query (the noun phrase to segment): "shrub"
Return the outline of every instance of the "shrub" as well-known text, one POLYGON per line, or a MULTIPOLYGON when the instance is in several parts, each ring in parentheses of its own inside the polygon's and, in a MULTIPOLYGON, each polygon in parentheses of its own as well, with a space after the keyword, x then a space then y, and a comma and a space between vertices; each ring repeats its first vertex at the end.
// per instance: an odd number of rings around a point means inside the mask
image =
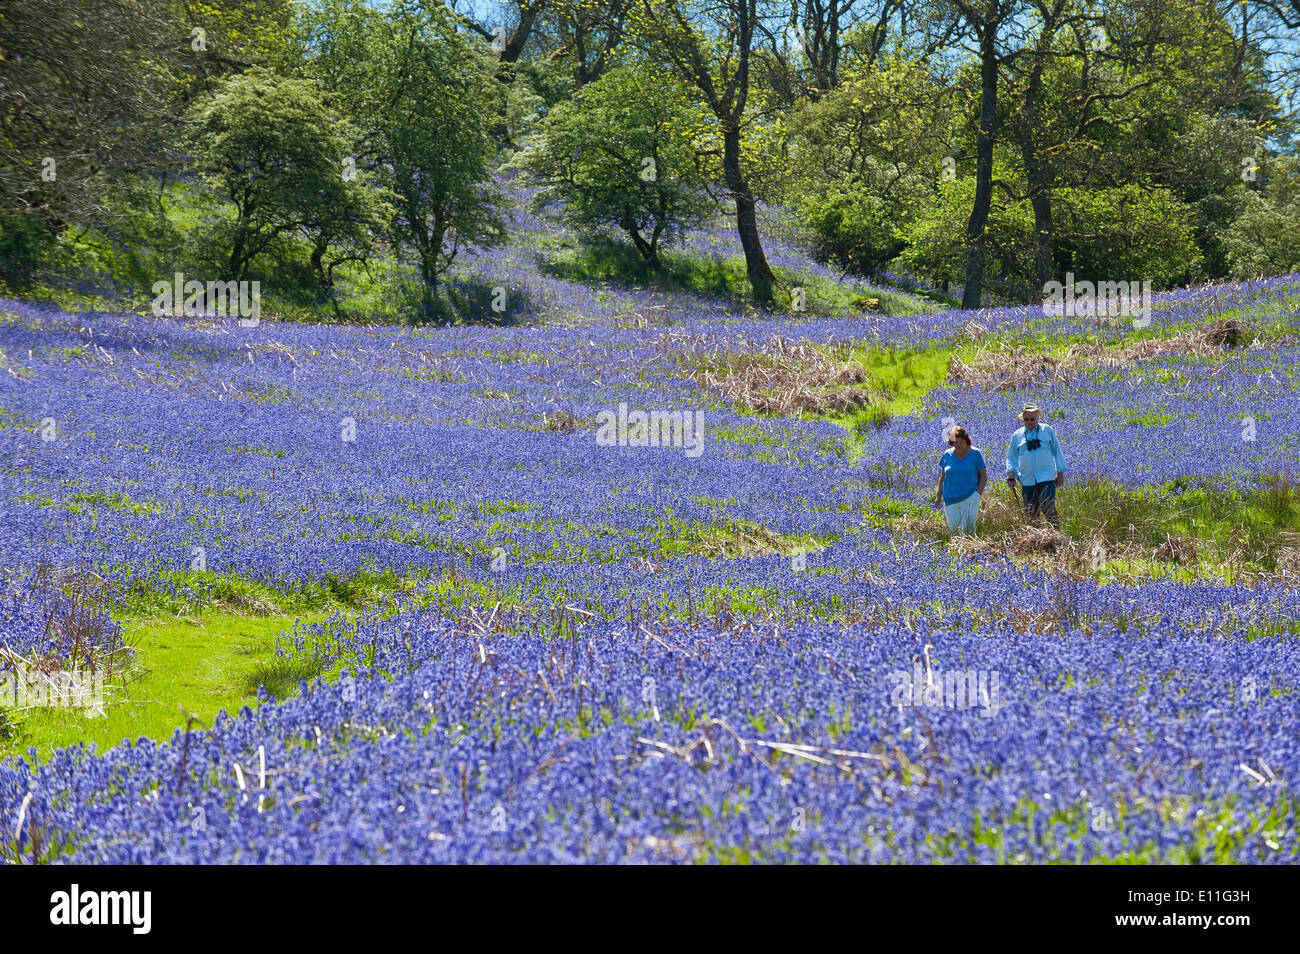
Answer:
POLYGON ((692 227, 703 224, 712 209, 699 152, 707 120, 673 78, 647 68, 622 67, 579 90, 572 99, 554 107, 514 164, 540 187, 532 202, 536 210, 553 208, 566 223, 585 228, 615 226, 624 232, 650 267, 660 268, 659 248, 692 227))

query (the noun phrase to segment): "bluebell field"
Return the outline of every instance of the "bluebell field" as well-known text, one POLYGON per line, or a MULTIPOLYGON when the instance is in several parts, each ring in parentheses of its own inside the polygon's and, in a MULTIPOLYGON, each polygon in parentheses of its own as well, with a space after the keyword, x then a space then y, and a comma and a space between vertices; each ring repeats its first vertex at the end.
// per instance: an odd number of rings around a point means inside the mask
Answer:
MULTIPOLYGON (((1288 786, 1300 771, 1294 580, 1068 580, 1004 557, 976 558, 862 519, 870 504, 922 505, 931 494, 945 417, 968 425, 1000 478, 1002 450, 1025 400, 1042 403, 1070 458, 1070 481, 1108 480, 1125 487, 1247 487, 1295 471, 1300 439, 1296 341, 1266 334, 1225 356, 1165 354, 1129 367, 1093 366, 1061 385, 993 390, 947 384, 926 395, 915 412, 853 434, 826 418, 753 416, 698 382, 699 354, 755 353, 774 338, 916 350, 974 338, 1126 341, 1127 325, 1022 308, 843 315, 753 314, 724 299, 586 284, 550 277, 527 244, 470 258, 461 277, 525 292, 532 311, 512 327, 357 327, 65 312, 53 306, 0 300, 0 567, 0 643, 19 653, 36 646, 49 592, 32 583, 37 563, 90 570, 113 582, 177 592, 209 585, 193 566, 287 589, 370 571, 455 579, 474 608, 457 617, 411 606, 286 633, 282 652, 323 656, 328 673, 298 694, 159 741, 126 742, 102 753, 79 747, 0 764, 0 854, 84 863, 826 861, 897 862, 1298 861, 1296 802, 1288 786), (596 444, 595 416, 619 406, 703 412, 704 452, 596 444), (802 563, 787 553, 655 556, 652 543, 679 527, 759 526, 810 545, 802 563), (1049 609, 1057 625, 1040 632, 1023 620, 1049 609)), ((1171 333, 1231 312, 1248 329, 1286 323, 1300 306, 1300 276, 1157 294, 1151 334, 1171 333)), ((772 262, 828 282, 841 279, 784 242, 772 262)), ((686 253, 723 258, 736 254, 726 234, 698 233, 686 253)), ((534 240, 554 227, 517 214, 534 240)))

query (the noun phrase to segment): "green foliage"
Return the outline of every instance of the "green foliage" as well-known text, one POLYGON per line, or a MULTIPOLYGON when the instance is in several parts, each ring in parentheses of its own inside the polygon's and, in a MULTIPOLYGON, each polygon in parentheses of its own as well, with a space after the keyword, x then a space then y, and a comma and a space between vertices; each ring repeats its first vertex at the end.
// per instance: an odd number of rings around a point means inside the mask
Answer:
POLYGON ((540 187, 533 200, 536 209, 554 208, 569 225, 586 229, 613 225, 623 230, 644 259, 657 269, 661 243, 670 243, 690 227, 703 223, 711 210, 699 154, 707 131, 707 116, 689 100, 673 76, 644 66, 615 68, 551 110, 514 164, 540 187))
MULTIPOLYGON (((942 183, 934 203, 916 218, 899 229, 899 235, 906 246, 899 260, 915 274, 945 288, 962 280, 965 252, 965 228, 974 196, 974 180, 958 179, 942 183)), ((1027 236, 1032 236, 1032 216, 1026 217, 1027 210, 1022 206, 1016 215, 996 205, 990 215, 986 248, 986 269, 989 277, 996 278, 1019 271, 1014 260, 1003 253, 1008 237, 1021 245, 1027 236)))
POLYGON ((303 41, 308 71, 339 99, 361 132, 356 161, 396 196, 391 237, 398 247, 414 253, 426 286, 425 309, 434 310, 433 289, 461 249, 498 243, 503 237, 502 198, 489 179, 495 154, 494 127, 510 110, 494 79, 494 63, 481 46, 473 44, 458 31, 453 15, 440 5, 398 0, 380 10, 358 0, 331 0, 303 21, 303 41))
POLYGON ((791 198, 814 237, 818 255, 859 273, 873 274, 905 248, 899 230, 934 201, 941 168, 940 147, 950 120, 946 93, 920 63, 895 57, 870 70, 848 76, 842 85, 795 113, 790 124, 796 170, 791 198))
POLYGON ((1261 179, 1267 174, 1267 191, 1263 194, 1248 190, 1243 200, 1241 212, 1226 230, 1223 241, 1233 276, 1243 278, 1300 272, 1300 160, 1291 155, 1269 163, 1261 171, 1261 179))
POLYGON ((292 37, 288 27, 295 9, 302 5, 296 0, 186 0, 179 12, 178 34, 182 37, 188 67, 197 84, 203 86, 213 81, 253 67, 261 67, 279 72, 292 56, 292 37))
MULTIPOLYGON (((1060 277, 1071 271, 1077 281, 1150 279, 1157 289, 1186 281, 1197 272, 1202 258, 1194 239, 1191 210, 1165 189, 1127 185, 1111 189, 1064 188, 1055 192, 1057 237, 1055 268, 1060 277)), ((955 282, 961 279, 965 248, 965 228, 974 189, 973 179, 965 178, 942 184, 938 203, 899 232, 908 246, 899 258, 913 271, 936 282, 955 282)), ((994 205, 990 213, 986 251, 986 273, 1007 300, 1034 300, 1040 293, 1034 266, 1034 215, 1028 200, 1012 204, 994 205)))
POLYGON ((0 283, 21 291, 30 285, 34 274, 56 248, 57 236, 34 215, 17 212, 0 213, 0 283))
POLYGON ((387 203, 359 178, 348 179, 344 158, 351 151, 347 127, 325 104, 316 83, 254 70, 223 81, 214 97, 194 110, 194 164, 206 184, 230 206, 231 214, 212 223, 216 247, 221 250, 220 276, 224 279, 242 279, 253 261, 283 235, 300 232, 310 236, 320 255, 319 275, 325 280, 323 260, 331 245, 365 245, 367 233, 386 217, 387 203))
POLYGON ((161 172, 169 167, 168 137, 179 83, 178 27, 170 20, 174 5, 109 0, 6 0, 0 13, 0 280, 17 287, 27 284, 47 258, 54 242, 71 224, 111 223, 116 211, 104 195, 116 180, 143 172, 161 172))
POLYGON ((378 10, 356 0, 333 0, 304 26, 309 70, 340 98, 361 130, 361 148, 355 159, 396 195, 391 238, 397 247, 414 253, 425 285, 425 310, 434 312, 433 289, 462 248, 498 243, 503 238, 502 199, 489 179, 495 153, 493 130, 507 106, 493 78, 494 64, 484 50, 459 34, 453 15, 441 6, 402 0, 378 10))
MULTIPOLYGON (((676 285, 715 290, 780 309, 788 302, 790 272, 773 271, 762 250, 770 229, 798 231, 821 259, 867 277, 894 266, 945 286, 964 283, 981 87, 977 59, 945 55, 978 40, 979 5, 941 16, 947 42, 930 49, 940 23, 920 9, 888 28, 840 8, 794 11, 807 33, 803 51, 777 28, 776 8, 733 0, 709 7, 670 0, 550 0, 515 4, 505 49, 490 48, 492 29, 435 0, 198 0, 184 4, 113 0, 8 0, 0 25, 0 285, 14 292, 77 296, 134 307, 154 280, 178 270, 210 278, 260 278, 264 313, 292 317, 467 319, 479 313, 480 289, 456 286, 459 253, 504 240, 503 198, 492 177, 503 159, 542 187, 535 199, 587 234, 622 231, 636 256, 593 251, 603 280, 676 285), (711 211, 709 190, 738 227, 749 290, 737 287, 734 261, 683 268, 669 246, 711 211), (788 211, 781 225, 755 219, 753 197, 788 211)), ((1122 3, 1095 14, 1073 5, 1039 10, 1032 29, 999 31, 990 218, 983 246, 989 297, 998 302, 1037 301, 1046 271, 1079 279, 1150 278, 1158 288, 1206 278, 1251 277, 1300 269, 1300 194, 1289 81, 1226 7, 1122 3), (1079 26, 1104 23, 1109 41, 1097 48, 1079 26)))
POLYGON ((898 234, 904 224, 900 207, 873 193, 869 187, 859 183, 835 183, 825 190, 803 197, 802 212, 816 239, 816 250, 820 256, 856 272, 872 275, 903 251, 905 245, 898 234))
POLYGON ((1198 273, 1202 258, 1194 239, 1192 215, 1186 204, 1164 188, 1149 189, 1134 183, 1115 188, 1061 190, 1058 194, 1060 209, 1057 269, 1081 275, 1119 280, 1124 277, 1150 279, 1158 288, 1187 283, 1198 273))

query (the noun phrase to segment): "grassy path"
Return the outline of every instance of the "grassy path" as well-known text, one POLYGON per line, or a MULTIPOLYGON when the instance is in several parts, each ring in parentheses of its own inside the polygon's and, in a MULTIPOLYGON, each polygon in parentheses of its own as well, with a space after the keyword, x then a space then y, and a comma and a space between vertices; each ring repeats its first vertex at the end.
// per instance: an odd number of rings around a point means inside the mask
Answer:
POLYGON ((299 678, 309 679, 315 674, 308 663, 287 661, 275 656, 276 638, 296 622, 311 623, 325 619, 327 612, 290 616, 249 616, 210 614, 188 619, 120 619, 126 641, 135 647, 136 655, 125 684, 105 685, 109 703, 103 715, 94 716, 88 709, 46 708, 16 714, 17 725, 0 737, 0 758, 21 754, 34 746, 40 759, 48 758, 54 748, 93 743, 101 752, 127 738, 166 739, 192 715, 206 724, 223 709, 232 714, 257 703, 257 686, 264 685, 276 698, 295 692, 299 678))

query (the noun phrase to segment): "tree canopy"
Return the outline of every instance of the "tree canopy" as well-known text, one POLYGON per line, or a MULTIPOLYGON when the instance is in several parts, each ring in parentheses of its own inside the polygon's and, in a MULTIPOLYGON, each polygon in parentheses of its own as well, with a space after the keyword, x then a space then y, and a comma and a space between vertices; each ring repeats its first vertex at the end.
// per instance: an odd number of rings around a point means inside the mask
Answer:
POLYGON ((430 297, 467 250, 506 240, 513 195, 528 195, 533 210, 591 234, 611 230, 654 271, 665 249, 701 225, 723 223, 734 232, 753 302, 770 307, 786 281, 769 264, 765 232, 774 216, 840 269, 876 277, 897 274, 959 293, 964 306, 1037 301, 1049 282, 1128 269, 1161 285, 1294 270, 1300 208, 1296 188, 1300 8, 1273 0, 1118 0, 1104 4, 1054 0, 512 0, 491 4, 435 0, 239 0, 225 4, 113 0, 9 0, 0 22, 0 282, 15 286, 89 256, 120 285, 182 264, 229 278, 259 275, 338 309, 337 287, 406 268, 430 297))

